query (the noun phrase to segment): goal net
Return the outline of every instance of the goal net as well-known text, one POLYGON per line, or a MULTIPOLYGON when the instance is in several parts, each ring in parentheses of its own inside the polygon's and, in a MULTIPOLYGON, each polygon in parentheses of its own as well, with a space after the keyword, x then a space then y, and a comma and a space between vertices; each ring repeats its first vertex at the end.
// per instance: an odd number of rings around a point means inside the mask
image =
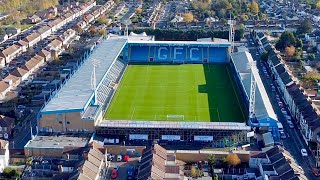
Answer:
POLYGON ((177 121, 180 120, 184 120, 184 115, 174 115, 168 114, 166 118, 167 118, 167 120, 177 121))

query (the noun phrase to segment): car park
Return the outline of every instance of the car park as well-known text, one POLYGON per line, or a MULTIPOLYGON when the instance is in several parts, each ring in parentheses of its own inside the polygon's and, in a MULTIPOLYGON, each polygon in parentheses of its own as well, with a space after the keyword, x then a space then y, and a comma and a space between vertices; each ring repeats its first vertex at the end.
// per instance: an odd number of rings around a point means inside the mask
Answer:
POLYGON ((308 156, 308 154, 306 150, 307 149, 301 149, 301 155, 304 157, 308 156))

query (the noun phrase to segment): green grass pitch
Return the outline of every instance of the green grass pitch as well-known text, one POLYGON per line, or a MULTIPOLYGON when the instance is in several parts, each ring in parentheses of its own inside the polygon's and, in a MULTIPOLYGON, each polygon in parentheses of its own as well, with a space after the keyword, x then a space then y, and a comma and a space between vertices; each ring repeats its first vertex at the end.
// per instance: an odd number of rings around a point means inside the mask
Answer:
POLYGON ((229 64, 212 64, 208 65, 196 64, 185 64, 183 65, 129 65, 120 83, 108 109, 105 115, 105 119, 120 120, 136 120, 159 121, 182 121, 205 122, 245 122, 246 116, 237 87, 231 75, 229 64))

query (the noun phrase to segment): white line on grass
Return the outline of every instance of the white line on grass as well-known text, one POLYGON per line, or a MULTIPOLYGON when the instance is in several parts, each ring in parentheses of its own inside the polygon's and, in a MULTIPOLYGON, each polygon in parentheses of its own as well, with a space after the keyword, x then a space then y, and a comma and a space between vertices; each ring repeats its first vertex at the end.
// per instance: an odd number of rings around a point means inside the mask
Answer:
POLYGON ((131 120, 132 120, 135 112, 135 106, 131 115, 131 120))

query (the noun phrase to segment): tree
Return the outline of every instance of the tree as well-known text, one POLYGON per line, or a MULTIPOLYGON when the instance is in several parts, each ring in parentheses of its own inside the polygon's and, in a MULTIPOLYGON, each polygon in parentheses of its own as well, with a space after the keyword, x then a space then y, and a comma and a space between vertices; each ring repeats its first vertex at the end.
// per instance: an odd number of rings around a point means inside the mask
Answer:
POLYGON ((208 158, 208 162, 211 166, 215 166, 216 162, 216 158, 214 154, 210 154, 208 158))
POLYGON ((307 19, 306 19, 302 21, 300 25, 297 29, 297 34, 303 34, 312 32, 313 28, 311 20, 307 19))
POLYGON ((185 12, 183 20, 186 22, 192 22, 194 18, 192 13, 190 12, 186 13, 185 12))
POLYGON ((304 75, 304 79, 306 79, 308 81, 315 81, 313 82, 318 81, 320 80, 320 76, 318 72, 314 70, 313 71, 307 72, 305 76, 304 75))
POLYGON ((240 24, 239 26, 239 30, 241 38, 243 38, 245 31, 245 25, 244 24, 240 24))
POLYGON ((296 39, 293 33, 291 32, 285 31, 280 37, 277 43, 276 44, 276 48, 280 50, 284 50, 286 48, 284 47, 290 46, 294 46, 296 43, 296 39))
POLYGON ((316 57, 315 54, 309 54, 308 58, 310 61, 314 61, 316 57))
POLYGON ((304 47, 303 46, 303 42, 301 38, 299 38, 298 40, 297 38, 296 45, 295 47, 300 48, 304 47))
POLYGON ((250 20, 249 19, 248 15, 244 14, 243 14, 240 16, 241 20, 246 21, 250 20))
POLYGON ((265 52, 261 54, 260 57, 261 60, 266 62, 268 59, 269 54, 266 52, 265 52))
POLYGON ((97 20, 97 23, 107 25, 109 25, 109 22, 105 15, 100 16, 97 20))
POLYGON ((320 9, 320 0, 318 0, 316 3, 316 8, 319 9, 320 9))
POLYGON ((258 14, 259 10, 259 6, 257 2, 253 1, 251 4, 250 9, 253 14, 258 14))
POLYGON ((136 11, 137 14, 141 14, 142 12, 142 8, 137 8, 136 11))
POLYGON ((15 179, 16 176, 17 178, 20 174, 21 173, 16 170, 16 169, 9 167, 5 167, 7 168, 4 168, 3 172, 3 176, 10 179, 15 179))
POLYGON ((286 56, 293 57, 295 53, 295 47, 293 46, 288 46, 285 48, 285 52, 286 56))
POLYGON ((106 29, 99 29, 98 32, 99 35, 106 36, 106 29))
POLYGON ((1 28, 0 29, 0 35, 3 35, 7 33, 1 28))
POLYGON ((217 174, 214 175, 214 180, 219 180, 219 179, 217 174))
POLYGON ((237 154, 228 154, 226 158, 226 162, 230 165, 232 166, 236 166, 240 164, 241 162, 241 161, 238 156, 237 154))

